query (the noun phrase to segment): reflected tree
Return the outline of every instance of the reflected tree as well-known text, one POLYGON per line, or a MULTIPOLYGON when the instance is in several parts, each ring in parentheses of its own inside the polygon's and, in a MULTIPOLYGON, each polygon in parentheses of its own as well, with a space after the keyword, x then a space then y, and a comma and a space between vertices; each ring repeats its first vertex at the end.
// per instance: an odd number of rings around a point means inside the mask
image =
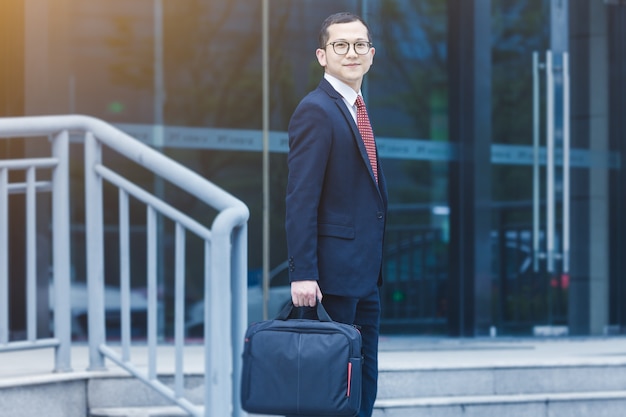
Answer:
POLYGON ((447 0, 426 0, 417 2, 396 0, 385 0, 381 2, 379 15, 373 29, 381 44, 377 45, 377 55, 371 77, 372 85, 376 85, 376 105, 385 109, 389 114, 381 115, 380 120, 376 122, 377 130, 388 136, 422 138, 434 138, 433 133, 440 133, 436 139, 447 140, 447 132, 438 132, 432 124, 433 109, 446 97, 447 85, 447 0))
MULTIPOLYGON (((371 25, 374 32, 376 55, 370 77, 370 93, 375 101, 376 110, 372 118, 379 136, 448 141, 447 122, 447 6, 447 0, 426 0, 422 1, 382 0, 375 22, 371 25)), ((390 197, 396 203, 430 203, 447 201, 447 164, 428 161, 421 162, 406 160, 396 168, 394 184, 390 184, 390 197)), ((412 223, 430 223, 429 215, 422 219, 414 218, 412 223)), ((401 216, 394 221, 405 222, 401 216)))
MULTIPOLYGON (((492 35, 493 39, 492 58, 492 139, 494 143, 532 146, 532 52, 537 51, 544 51, 548 48, 549 30, 549 3, 544 0, 492 0, 492 35)), ((494 166, 494 177, 499 181, 493 181, 493 201, 530 199, 532 195, 532 183, 529 179, 529 167, 494 166)))

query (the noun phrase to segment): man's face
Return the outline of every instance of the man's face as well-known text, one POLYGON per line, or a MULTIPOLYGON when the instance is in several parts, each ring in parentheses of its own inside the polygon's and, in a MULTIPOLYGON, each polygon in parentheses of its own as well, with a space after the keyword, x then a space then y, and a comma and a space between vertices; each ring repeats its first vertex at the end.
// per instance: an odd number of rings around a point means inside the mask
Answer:
POLYGON ((361 86, 363 77, 368 71, 372 64, 375 52, 374 48, 370 48, 366 54, 360 55, 355 52, 354 43, 359 41, 364 42, 369 42, 367 28, 359 21, 356 21, 348 23, 334 24, 328 27, 329 39, 325 48, 317 49, 316 55, 321 66, 325 67, 325 71, 348 85, 358 92, 361 86), (338 41, 348 42, 350 46, 347 53, 343 55, 337 54, 330 43, 338 41))

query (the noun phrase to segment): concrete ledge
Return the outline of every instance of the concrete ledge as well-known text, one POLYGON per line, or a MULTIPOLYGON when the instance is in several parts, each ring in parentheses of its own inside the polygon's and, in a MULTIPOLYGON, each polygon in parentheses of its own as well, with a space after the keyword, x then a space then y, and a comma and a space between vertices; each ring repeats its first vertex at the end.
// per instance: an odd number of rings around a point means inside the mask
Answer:
MULTIPOLYGON (((552 340, 431 340, 382 337, 379 364, 380 374, 378 399, 373 417, 527 417, 532 416, 555 417, 624 417, 626 408, 626 337, 611 338, 552 340)), ((115 365, 104 371, 88 371, 89 359, 87 346, 74 346, 72 350, 72 368, 80 370, 72 372, 53 372, 53 352, 25 351, 2 353, 0 375, 0 414, 15 417, 85 417, 89 409, 103 416, 139 416, 177 417, 185 414, 165 399, 115 365)), ((195 404, 202 403, 203 392, 204 352, 201 345, 185 347, 185 389, 195 404)), ((174 350, 172 346, 159 346, 158 376, 164 383, 171 384, 171 376, 176 368, 174 350)), ((141 370, 147 367, 148 359, 145 345, 132 348, 133 363, 141 370)))
MULTIPOLYGON (((89 417, 186 417, 189 415, 179 408, 174 406, 166 406, 162 407, 130 407, 104 408, 92 409, 90 413, 89 417)), ((251 417, 276 417, 268 415, 247 414, 251 417)))
POLYGON ((9 417, 85 417, 85 411, 87 407, 86 381, 67 381, 62 383, 51 383, 38 385, 20 386, 0 389, 0 415, 9 417))
POLYGON ((397 398, 416 398, 454 396, 537 394, 567 392, 602 392, 626 390, 626 366, 590 365, 584 365, 525 367, 507 367, 495 368, 490 366, 466 368, 395 370, 391 371, 379 370, 379 386, 378 397, 386 399, 397 398))
POLYGON ((119 371, 115 372, 101 371, 92 372, 88 371, 81 371, 79 372, 56 373, 54 372, 35 375, 21 376, 16 376, 0 379, 0 389, 9 388, 56 383, 76 381, 82 381, 96 378, 127 377, 128 373, 119 371))
POLYGON ((585 393, 573 393, 538 395, 482 396, 383 400, 377 401, 374 410, 373 417, 526 417, 533 416, 556 417, 623 417, 626 406, 626 390, 617 392, 585 393))
POLYGON ((622 400, 626 401, 626 391, 612 391, 610 392, 591 392, 569 393, 535 394, 503 395, 473 396, 460 396, 419 398, 387 399, 377 400, 375 404, 375 408, 383 408, 427 407, 444 406, 475 405, 504 404, 533 403, 571 402, 590 401, 622 400))
POLYGON ((157 407, 112 407, 94 408, 90 410, 89 417, 170 417, 189 416, 186 412, 180 408, 175 406, 161 406, 157 407))
MULTIPOLYGON (((428 416, 465 416, 471 410, 470 415, 478 415, 478 409, 485 416, 539 415, 531 411, 538 410, 560 403, 564 404, 556 408, 563 410, 563 414, 559 413, 555 415, 568 415, 572 408, 580 410, 593 408, 592 402, 601 402, 600 406, 606 408, 606 402, 617 401, 626 405, 626 391, 611 391, 613 392, 540 394, 449 397, 415 398, 376 400, 374 416, 422 417, 421 411, 426 411, 428 416)), ((189 415, 179 408, 174 406, 161 406, 159 407, 111 407, 93 408, 90 412, 90 417, 180 417, 189 415)), ((618 417, 623 416, 623 409, 620 405, 618 414, 601 414, 618 417)), ((545 415, 553 416, 554 412, 545 415)), ((265 417, 251 414, 250 416, 265 417)))
MULTIPOLYGON (((90 408, 98 409, 102 408, 135 407, 139 408, 153 406, 160 407, 172 405, 172 402, 161 394, 141 381, 128 375, 122 377, 112 378, 93 378, 88 381, 87 388, 87 392, 90 408)), ((186 376, 184 383, 184 397, 192 403, 198 405, 203 403, 204 393, 204 376, 186 376)), ((174 388, 174 380, 172 376, 166 376, 160 375, 158 378, 161 383, 171 388, 174 388)))

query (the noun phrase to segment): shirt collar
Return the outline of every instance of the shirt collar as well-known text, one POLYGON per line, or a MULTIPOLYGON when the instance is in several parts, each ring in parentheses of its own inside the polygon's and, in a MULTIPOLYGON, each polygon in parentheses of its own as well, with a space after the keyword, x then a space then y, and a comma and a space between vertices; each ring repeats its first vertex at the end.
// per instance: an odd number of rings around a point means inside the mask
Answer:
POLYGON ((325 72, 324 77, 339 94, 349 103, 354 107, 357 97, 361 92, 357 94, 352 88, 335 77, 325 72))

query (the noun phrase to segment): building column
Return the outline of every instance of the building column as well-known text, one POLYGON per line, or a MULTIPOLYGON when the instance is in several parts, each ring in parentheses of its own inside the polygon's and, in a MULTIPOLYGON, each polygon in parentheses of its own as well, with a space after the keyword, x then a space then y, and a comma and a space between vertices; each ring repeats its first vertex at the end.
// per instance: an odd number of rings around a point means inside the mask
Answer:
POLYGON ((611 170, 610 181, 610 212, 609 216, 610 232, 609 256, 610 260, 610 272, 609 276, 610 284, 609 299, 610 297, 609 324, 616 325, 622 329, 626 329, 626 305, 623 300, 626 295, 626 280, 623 275, 626 270, 626 259, 624 252, 626 245, 626 195, 623 191, 626 186, 626 129, 626 121, 623 116, 626 105, 626 52, 626 1, 606 0, 607 6, 607 19, 608 41, 609 131, 610 149, 618 152, 621 159, 621 166, 611 170))
POLYGON ((609 307, 609 167, 608 163, 609 141, 608 109, 609 99, 608 78, 609 66, 606 4, 599 2, 570 2, 571 43, 572 127, 572 147, 588 149, 591 156, 589 170, 572 169, 572 199, 571 238, 572 262, 568 320, 571 334, 602 334, 609 321, 608 315, 609 307))
POLYGON ((491 133, 492 127, 491 88, 491 0, 450 0, 449 5, 449 38, 450 114, 449 123, 450 139, 456 146, 458 158, 450 164, 450 241, 449 316, 451 336, 466 336, 487 335, 492 324, 491 227, 491 133))

